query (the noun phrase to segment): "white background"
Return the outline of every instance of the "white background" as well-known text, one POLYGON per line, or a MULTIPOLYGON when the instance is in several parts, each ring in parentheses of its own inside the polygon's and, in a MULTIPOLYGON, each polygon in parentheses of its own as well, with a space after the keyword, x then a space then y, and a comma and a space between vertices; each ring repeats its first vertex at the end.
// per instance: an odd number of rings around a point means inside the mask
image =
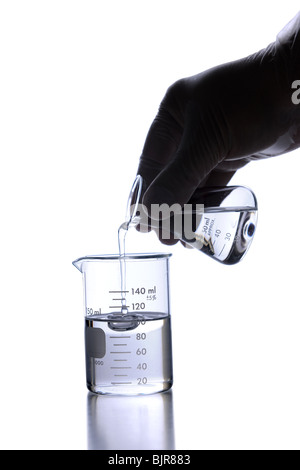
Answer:
MULTIPOLYGON (((1 317, 0 340, 1 375, 0 402, 0 448, 5 449, 85 449, 89 447, 89 399, 85 385, 81 278, 70 262, 82 255, 117 252, 117 229, 123 218, 128 194, 147 132, 167 87, 179 78, 197 73, 212 66, 248 55, 272 42, 279 31, 298 11, 299 2, 240 1, 88 1, 25 1, 3 0, 0 4, 0 146, 1 156, 0 190, 1 200, 1 317)), ((259 224, 251 250, 241 263, 232 267, 223 266, 192 250, 175 246, 171 264, 171 289, 175 379, 172 397, 175 449, 300 449, 300 390, 299 243, 299 150, 276 159, 253 163, 239 172, 231 182, 251 187, 257 195, 259 206, 259 224)), ((146 235, 139 235, 138 250, 166 249, 146 235)))

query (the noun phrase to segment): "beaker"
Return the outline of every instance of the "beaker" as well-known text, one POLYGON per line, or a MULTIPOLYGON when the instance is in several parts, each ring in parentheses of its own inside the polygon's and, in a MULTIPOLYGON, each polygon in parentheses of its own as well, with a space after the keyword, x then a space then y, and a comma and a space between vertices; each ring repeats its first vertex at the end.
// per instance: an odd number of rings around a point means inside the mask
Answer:
POLYGON ((171 388, 173 382, 172 363, 171 326, 169 293, 169 253, 152 253, 148 254, 104 255, 79 258, 72 263, 83 275, 84 301, 86 366, 87 387, 90 391, 100 394, 141 395, 165 391, 171 388), (126 263, 126 285, 122 277, 122 263, 126 263))
MULTIPOLYGON (((211 188, 199 188, 189 203, 182 206, 176 203, 170 206, 166 204, 153 204, 149 210, 139 201, 134 203, 131 208, 131 219, 127 215, 127 229, 138 226, 141 232, 145 231, 154 230, 162 242, 169 240, 180 240, 186 245, 200 251, 223 264, 229 265, 238 263, 248 251, 252 243, 257 224, 258 211, 256 198, 251 189, 243 186, 223 186, 211 188)), ((135 185, 142 185, 141 176, 135 185)))

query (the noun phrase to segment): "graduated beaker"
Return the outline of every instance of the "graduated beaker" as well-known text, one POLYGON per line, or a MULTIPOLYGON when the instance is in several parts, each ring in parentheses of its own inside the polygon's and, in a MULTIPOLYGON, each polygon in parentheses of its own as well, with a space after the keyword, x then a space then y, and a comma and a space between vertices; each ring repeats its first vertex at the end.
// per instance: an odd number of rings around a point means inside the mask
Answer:
POLYGON ((72 263, 83 275, 85 331, 86 370, 87 386, 90 391, 101 394, 139 395, 165 391, 171 388, 173 382, 172 365, 171 325, 169 299, 169 260, 170 254, 158 253, 151 254, 103 255, 80 258, 72 263), (126 278, 124 283, 122 264, 126 265, 126 278))
MULTIPOLYGON (((139 201, 135 202, 127 212, 132 214, 131 218, 127 215, 128 223, 121 226, 121 228, 132 228, 138 225, 140 232, 154 230, 162 242, 172 240, 181 240, 184 244, 202 252, 215 260, 228 265, 237 263, 243 258, 250 248, 256 229, 258 213, 257 202, 255 195, 249 188, 241 186, 225 186, 212 188, 201 188, 197 190, 189 203, 182 206, 176 203, 170 206, 166 204, 152 204, 149 210, 139 201)), ((142 186, 142 180, 139 176, 140 180, 135 180, 135 186, 142 186)))

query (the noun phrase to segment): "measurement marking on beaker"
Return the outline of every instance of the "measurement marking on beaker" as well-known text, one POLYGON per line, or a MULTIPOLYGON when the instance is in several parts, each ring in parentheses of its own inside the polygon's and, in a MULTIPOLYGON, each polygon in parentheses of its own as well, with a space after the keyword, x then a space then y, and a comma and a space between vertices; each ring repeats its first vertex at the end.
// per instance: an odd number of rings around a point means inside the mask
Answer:
POLYGON ((112 385, 120 385, 125 384, 123 385, 127 384, 125 385, 129 384, 132 384, 132 382, 111 382, 112 385))
POLYGON ((114 298, 111 300, 116 301, 124 301, 127 299, 125 298, 114 298))
POLYGON ((114 354, 129 354, 132 352, 130 351, 112 351, 109 353, 114 354))
POLYGON ((130 338, 130 336, 109 336, 109 338, 114 339, 121 339, 130 338))
POLYGON ((123 343, 117 344, 119 343, 114 343, 113 346, 127 346, 127 343, 123 343))
POLYGON ((109 308, 117 309, 121 308, 125 309, 123 308, 127 308, 128 310, 129 306, 130 305, 121 306, 123 305, 115 305, 113 306, 109 306, 109 308))
POLYGON ((115 291, 109 291, 109 293, 122 293, 120 294, 125 293, 129 293, 129 291, 127 290, 117 290, 115 291))
POLYGON ((148 295, 155 294, 156 294, 156 286, 154 286, 152 290, 152 288, 150 289, 148 289, 148 295))
POLYGON ((117 370, 126 369, 130 369, 133 367, 117 367, 111 366, 110 369, 119 369, 117 370))
POLYGON ((114 374, 115 377, 128 377, 128 375, 126 374, 114 374))

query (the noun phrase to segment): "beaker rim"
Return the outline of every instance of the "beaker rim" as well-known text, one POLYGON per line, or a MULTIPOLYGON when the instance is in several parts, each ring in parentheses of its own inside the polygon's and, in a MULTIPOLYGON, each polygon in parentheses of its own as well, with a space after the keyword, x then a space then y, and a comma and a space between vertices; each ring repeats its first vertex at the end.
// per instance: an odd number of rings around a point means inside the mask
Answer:
POLYGON ((73 261, 72 263, 76 268, 80 269, 79 267, 82 263, 87 262, 115 261, 119 261, 121 259, 125 259, 126 261, 133 260, 144 260, 165 259, 171 257, 172 253, 151 252, 153 253, 127 253, 123 256, 118 254, 111 254, 93 255, 81 257, 73 261))

